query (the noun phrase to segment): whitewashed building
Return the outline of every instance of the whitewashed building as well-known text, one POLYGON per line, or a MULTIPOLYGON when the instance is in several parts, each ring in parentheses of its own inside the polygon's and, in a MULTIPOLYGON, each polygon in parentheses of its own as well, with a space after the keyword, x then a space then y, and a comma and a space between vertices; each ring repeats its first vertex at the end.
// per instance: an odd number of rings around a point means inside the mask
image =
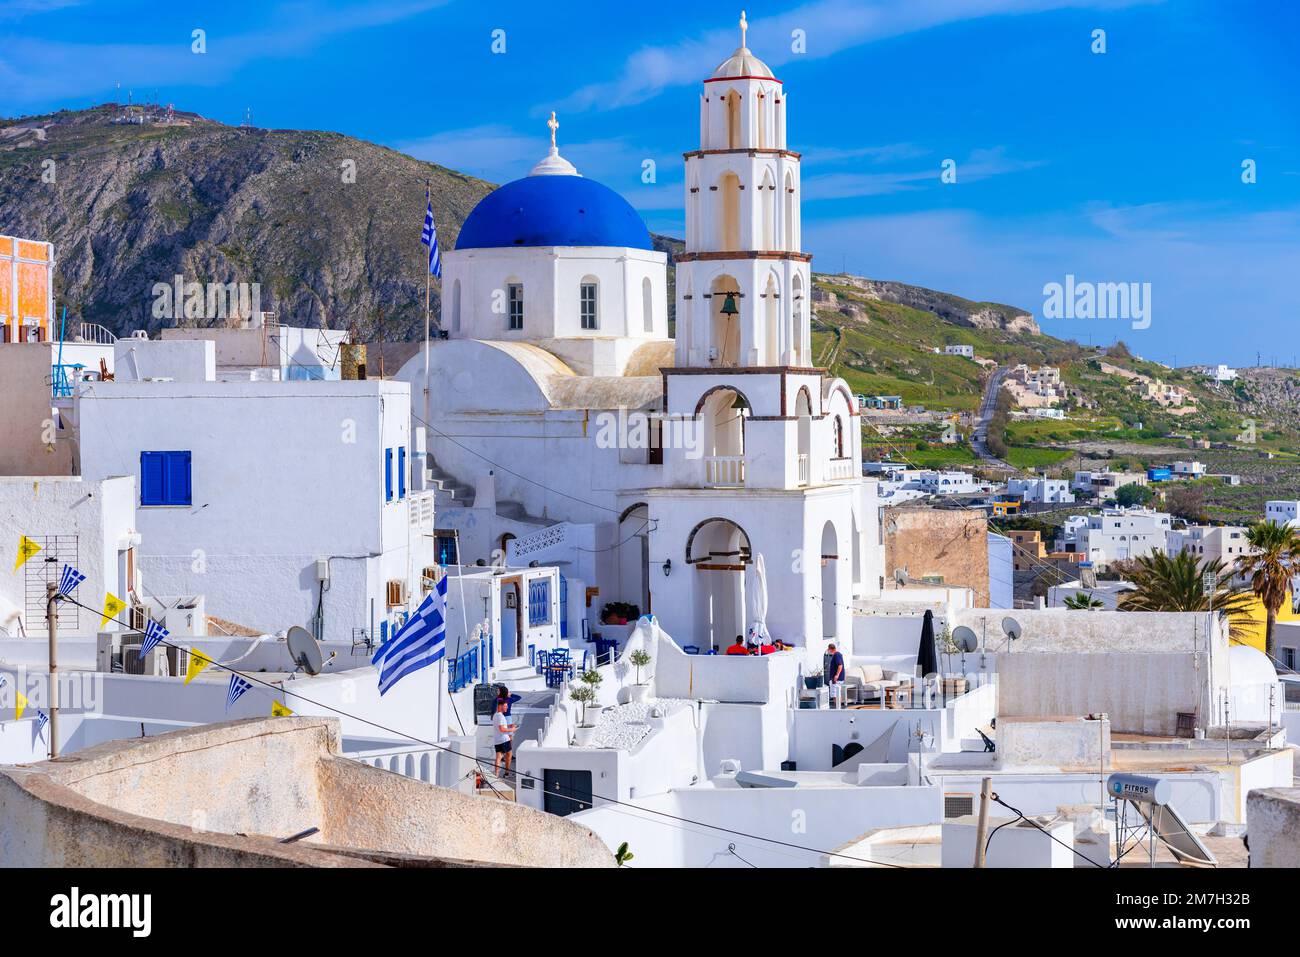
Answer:
POLYGON ((1021 496, 1024 502, 1060 504, 1073 503, 1075 499, 1070 489, 1070 484, 1067 480, 1045 478, 1023 479, 1014 478, 1007 481, 1007 493, 1021 496))
MULTIPOLYGON (((98 610, 107 591, 132 605, 145 595, 138 557, 142 538, 136 523, 136 482, 130 474, 94 479, 72 476, 0 476, 0 539, 7 549, 16 549, 21 536, 32 539, 42 549, 15 569, 12 553, 5 551, 6 574, 0 575, 0 630, 15 638, 21 630, 37 638, 46 636, 46 584, 58 584, 64 563, 75 567, 87 577, 74 593, 77 600, 98 610), (21 615, 21 623, 11 616, 21 615)), ((100 615, 69 602, 60 605, 60 634, 64 636, 92 636, 99 631, 100 615)), ((108 622, 104 631, 118 631, 117 622, 108 622)), ((158 591, 157 583, 149 582, 149 589, 158 591)))
POLYGON ((1300 501, 1290 500, 1271 500, 1266 502, 1264 520, 1277 524, 1289 524, 1300 528, 1300 501))
POLYGON ((298 623, 327 639, 346 640, 362 634, 381 639, 421 600, 434 559, 433 493, 424 488, 422 437, 411 429, 409 385, 390 381, 253 381, 246 376, 223 380, 213 378, 213 341, 137 340, 132 346, 142 367, 167 372, 164 377, 132 381, 126 372, 134 360, 120 361, 117 381, 81 384, 75 402, 82 474, 91 481, 122 475, 134 476, 138 493, 137 521, 144 540, 141 555, 154 593, 205 593, 210 614, 253 628, 276 631, 298 623))
POLYGON ((1167 537, 1171 527, 1170 515, 1143 508, 1107 508, 1100 513, 1087 516, 1087 525, 1066 525, 1065 530, 1065 546, 1068 550, 1085 552, 1086 560, 1101 568, 1113 561, 1148 555, 1153 551, 1167 552, 1167 537))

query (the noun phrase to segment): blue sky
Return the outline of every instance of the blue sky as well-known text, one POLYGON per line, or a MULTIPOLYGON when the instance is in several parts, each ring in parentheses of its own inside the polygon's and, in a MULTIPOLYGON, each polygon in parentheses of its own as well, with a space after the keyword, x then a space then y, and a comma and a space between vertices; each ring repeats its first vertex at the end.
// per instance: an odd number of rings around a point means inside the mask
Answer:
MULTIPOLYGON (((1124 338, 1139 353, 1163 361, 1254 364, 1256 353, 1293 365, 1300 312, 1300 144, 1296 43, 1300 14, 1290 0, 795 0, 747 4, 750 46, 784 80, 789 98, 789 146, 804 153, 804 240, 817 268, 900 280, 1042 312, 1044 284, 1065 280, 1151 283, 1151 326, 1142 331, 1116 319, 1047 320, 1044 330, 1088 342, 1124 338), (956 161, 957 183, 939 181, 945 159, 956 161), (805 31, 806 53, 792 51, 793 30, 805 31), (1096 29, 1105 30, 1106 53, 1091 52, 1096 29), (1242 183, 1245 160, 1254 160, 1258 181, 1242 183)), ((658 231, 682 235, 681 152, 696 147, 699 82, 737 45, 739 4, 662 3, 618 6, 554 0, 550 4, 407 0, 202 4, 76 0, 0 0, 0 114, 15 115, 112 101, 115 87, 235 124, 249 107, 259 126, 331 129, 381 143, 500 182, 523 175, 546 150, 548 110, 559 112, 561 149, 584 173, 620 190, 658 231), (194 29, 206 30, 207 53, 190 52, 194 29), (643 160, 656 161, 657 182, 642 184, 643 160), (505 30, 505 53, 492 52, 493 30, 505 30)))

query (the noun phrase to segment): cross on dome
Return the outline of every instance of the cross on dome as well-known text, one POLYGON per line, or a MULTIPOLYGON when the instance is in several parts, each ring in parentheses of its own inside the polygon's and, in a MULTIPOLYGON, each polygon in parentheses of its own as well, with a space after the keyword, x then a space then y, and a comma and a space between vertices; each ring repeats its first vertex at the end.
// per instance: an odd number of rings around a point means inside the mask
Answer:
POLYGON ((740 46, 743 50, 747 46, 746 39, 747 27, 746 12, 742 10, 739 22, 741 33, 741 41, 740 46))
POLYGON ((530 171, 529 176, 552 175, 565 175, 580 176, 576 168, 559 154, 556 137, 560 124, 556 117, 556 112, 552 110, 546 124, 550 131, 550 149, 548 155, 530 171))

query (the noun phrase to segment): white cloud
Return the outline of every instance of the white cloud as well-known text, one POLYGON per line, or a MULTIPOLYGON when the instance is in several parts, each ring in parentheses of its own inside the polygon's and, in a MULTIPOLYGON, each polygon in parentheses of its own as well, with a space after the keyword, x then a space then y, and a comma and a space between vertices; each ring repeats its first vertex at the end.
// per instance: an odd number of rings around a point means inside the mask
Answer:
MULTIPOLYGON (((1156 2, 1161 0, 899 0, 880 0, 870 6, 860 0, 815 0, 785 12, 751 21, 747 45, 773 68, 800 57, 817 60, 863 44, 949 24, 1001 15, 1018 15, 1078 7, 1113 8, 1156 2), (792 51, 791 32, 797 29, 806 32, 806 52, 798 55, 792 51)), ((629 55, 620 75, 611 80, 589 84, 573 92, 555 108, 570 111, 619 108, 643 102, 670 88, 699 82, 711 72, 739 40, 739 28, 728 26, 671 45, 643 47, 629 55)))
MULTIPOLYGON (((170 43, 144 44, 75 43, 18 36, 4 37, 5 99, 12 104, 43 103, 93 95, 106 95, 119 77, 124 87, 148 88, 175 84, 218 85, 249 63, 301 54, 333 36, 403 21, 447 4, 448 0, 393 0, 377 3, 356 2, 330 12, 328 16, 298 3, 273 9, 265 28, 231 36, 209 30, 206 54, 192 53, 190 35, 183 34, 170 43)), ((39 5, 38 0, 23 0, 17 7, 39 5)), ((46 7, 72 0, 49 0, 46 7)))

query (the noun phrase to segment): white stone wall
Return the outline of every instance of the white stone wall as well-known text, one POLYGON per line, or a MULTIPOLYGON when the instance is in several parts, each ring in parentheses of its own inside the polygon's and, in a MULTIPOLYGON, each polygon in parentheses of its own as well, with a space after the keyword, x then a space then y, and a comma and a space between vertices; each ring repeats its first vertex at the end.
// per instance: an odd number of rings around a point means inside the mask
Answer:
POLYGON ((87 478, 138 474, 142 450, 189 450, 192 454, 192 506, 140 508, 141 562, 154 593, 206 595, 209 614, 273 632, 297 623, 309 627, 319 602, 324 606, 324 638, 346 640, 357 627, 378 635, 380 622, 389 615, 384 584, 393 579, 407 581, 407 595, 418 603, 420 570, 434 562, 430 530, 410 527, 408 501, 414 485, 407 476, 408 500, 397 501, 398 448, 406 446, 408 470, 413 462, 408 384, 364 380, 359 382, 99 383, 84 388, 79 397, 83 472, 87 478), (394 448, 394 501, 385 502, 384 449, 394 448), (321 603, 315 560, 329 560, 330 580, 321 603))

